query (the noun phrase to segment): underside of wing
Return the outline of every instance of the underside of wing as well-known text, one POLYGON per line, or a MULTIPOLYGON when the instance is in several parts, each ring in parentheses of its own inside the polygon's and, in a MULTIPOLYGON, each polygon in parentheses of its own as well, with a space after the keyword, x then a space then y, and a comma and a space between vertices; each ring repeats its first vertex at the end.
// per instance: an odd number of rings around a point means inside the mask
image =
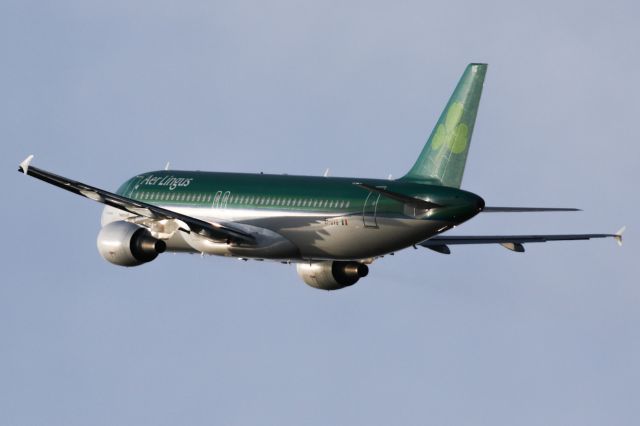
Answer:
POLYGON ((528 243, 540 243, 552 241, 561 241, 588 240, 594 238, 614 238, 621 245, 623 228, 615 234, 567 234, 545 235, 504 235, 482 236, 437 236, 422 242, 419 245, 444 254, 450 254, 449 245, 490 244, 499 244, 508 249, 517 252, 525 252, 523 244, 528 243))
POLYGON ((249 244, 255 244, 255 237, 227 223, 208 222, 170 210, 129 198, 76 181, 55 174, 30 165, 32 155, 20 164, 19 171, 38 179, 66 190, 93 200, 154 221, 169 220, 176 220, 180 225, 180 230, 190 233, 192 232, 217 242, 231 242, 249 244))

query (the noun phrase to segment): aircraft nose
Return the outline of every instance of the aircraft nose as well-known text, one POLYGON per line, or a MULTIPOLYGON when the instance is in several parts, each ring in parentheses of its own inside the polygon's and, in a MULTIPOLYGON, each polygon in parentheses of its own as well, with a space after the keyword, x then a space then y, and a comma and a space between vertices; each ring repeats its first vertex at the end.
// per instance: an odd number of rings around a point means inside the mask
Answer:
POLYGON ((485 206, 485 202, 483 198, 479 196, 476 196, 475 205, 478 211, 478 212, 483 210, 485 206))

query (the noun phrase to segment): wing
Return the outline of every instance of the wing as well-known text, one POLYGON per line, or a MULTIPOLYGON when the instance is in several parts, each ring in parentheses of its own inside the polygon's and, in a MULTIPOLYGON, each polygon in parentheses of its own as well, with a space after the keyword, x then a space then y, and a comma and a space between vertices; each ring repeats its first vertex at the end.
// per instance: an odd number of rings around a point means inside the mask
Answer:
POLYGON ((620 246, 622 242, 622 234, 625 228, 624 227, 614 234, 570 234, 548 235, 515 235, 493 236, 437 236, 422 242, 419 245, 444 254, 450 254, 449 245, 468 244, 499 244, 508 249, 517 252, 524 252, 524 243, 537 243, 555 241, 588 240, 594 238, 615 238, 620 246))
POLYGON ((76 181, 66 178, 30 165, 33 155, 31 155, 21 163, 18 171, 66 190, 104 204, 126 211, 135 215, 144 217, 153 220, 175 220, 181 224, 180 230, 188 233, 193 232, 211 240, 219 242, 231 242, 251 244, 255 244, 255 238, 251 235, 230 225, 213 222, 208 222, 170 210, 132 199, 113 193, 76 181))
MULTIPOLYGON (((378 193, 388 198, 398 201, 407 205, 427 210, 444 206, 431 202, 419 199, 380 188, 359 182, 353 182, 354 185, 367 190, 378 193)), ((573 211, 580 211, 580 209, 574 208, 558 208, 536 207, 497 207, 487 206, 482 208, 481 212, 489 213, 504 212, 550 212, 573 211)))

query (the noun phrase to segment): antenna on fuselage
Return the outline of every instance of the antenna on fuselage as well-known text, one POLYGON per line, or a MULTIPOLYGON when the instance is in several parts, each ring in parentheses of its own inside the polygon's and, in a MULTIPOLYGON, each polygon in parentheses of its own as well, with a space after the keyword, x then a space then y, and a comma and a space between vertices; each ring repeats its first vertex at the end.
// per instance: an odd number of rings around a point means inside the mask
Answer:
POLYGON ((164 170, 169 170, 170 164, 170 162, 167 162, 165 166, 164 170))
POLYGON ((331 169, 327 168, 324 173, 323 176, 323 177, 327 177, 329 176, 329 172, 330 170, 331 169))

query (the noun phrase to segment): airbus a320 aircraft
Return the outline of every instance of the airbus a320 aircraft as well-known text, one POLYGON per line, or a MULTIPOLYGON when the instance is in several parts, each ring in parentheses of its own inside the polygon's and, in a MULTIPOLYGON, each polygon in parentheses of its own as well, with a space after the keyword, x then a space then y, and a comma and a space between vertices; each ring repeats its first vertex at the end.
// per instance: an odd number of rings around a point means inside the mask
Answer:
POLYGON ((406 175, 396 180, 163 170, 143 173, 128 180, 114 193, 63 177, 30 165, 33 155, 19 164, 21 172, 106 205, 102 214, 102 228, 97 237, 98 252, 109 262, 123 266, 135 266, 149 262, 165 251, 198 253, 248 259, 265 259, 296 264, 298 273, 304 282, 315 288, 333 290, 352 285, 368 274, 368 266, 378 257, 417 245, 445 254, 450 254, 449 246, 460 244, 498 244, 517 252, 524 252, 523 243, 612 237, 621 242, 621 231, 616 234, 449 236, 441 234, 483 212, 529 212, 578 210, 563 208, 488 207, 480 196, 460 189, 486 71, 488 65, 472 63, 468 65, 416 162, 406 175))

